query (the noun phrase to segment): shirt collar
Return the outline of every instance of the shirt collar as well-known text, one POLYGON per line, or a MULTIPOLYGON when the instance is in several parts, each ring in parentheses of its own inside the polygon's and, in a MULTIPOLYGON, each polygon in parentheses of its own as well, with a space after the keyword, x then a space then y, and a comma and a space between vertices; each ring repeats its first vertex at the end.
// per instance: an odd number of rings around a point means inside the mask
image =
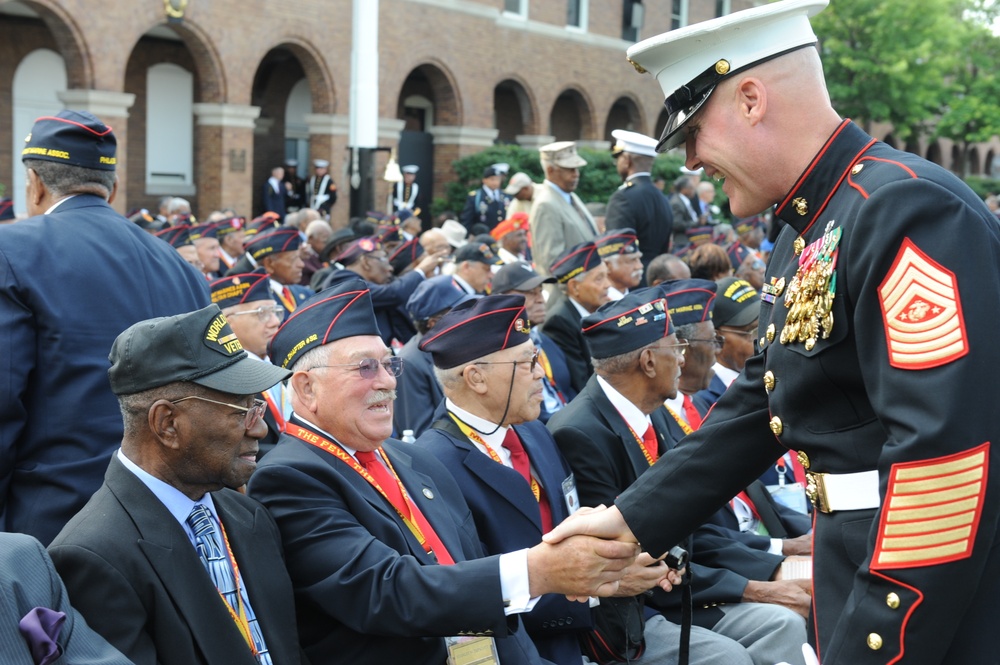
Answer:
POLYGON ((724 366, 717 362, 713 365, 713 369, 716 375, 727 387, 739 376, 739 372, 724 366))
POLYGON ((597 374, 597 381, 605 395, 616 409, 631 429, 641 438, 651 423, 649 416, 645 414, 636 406, 607 382, 603 377, 597 374))
POLYGON ((457 416, 465 423, 473 428, 481 439, 492 448, 495 452, 500 450, 508 429, 508 427, 503 427, 497 428, 497 424, 484 419, 456 405, 450 398, 446 398, 446 408, 457 416), (491 434, 484 434, 484 432, 494 432, 491 434))
POLYGON ((572 204, 571 194, 566 192, 561 188, 553 182, 546 179, 544 182, 550 186, 558 193, 569 203, 572 204))

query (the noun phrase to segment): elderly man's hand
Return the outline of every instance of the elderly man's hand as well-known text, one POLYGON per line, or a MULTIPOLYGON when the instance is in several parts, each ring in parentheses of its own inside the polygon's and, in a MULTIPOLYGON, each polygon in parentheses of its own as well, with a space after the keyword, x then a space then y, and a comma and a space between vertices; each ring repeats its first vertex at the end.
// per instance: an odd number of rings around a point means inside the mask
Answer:
POLYGON ((592 595, 607 596, 614 594, 626 570, 635 560, 640 551, 636 544, 581 535, 574 535, 554 543, 544 542, 528 550, 529 589, 532 598, 547 593, 562 593, 574 599, 583 600, 592 595))
POLYGON ((664 562, 655 559, 647 553, 643 552, 638 556, 633 564, 625 569, 623 577, 614 595, 624 597, 637 595, 658 586, 667 592, 671 591, 675 584, 680 584, 681 580, 680 572, 669 568, 664 562))

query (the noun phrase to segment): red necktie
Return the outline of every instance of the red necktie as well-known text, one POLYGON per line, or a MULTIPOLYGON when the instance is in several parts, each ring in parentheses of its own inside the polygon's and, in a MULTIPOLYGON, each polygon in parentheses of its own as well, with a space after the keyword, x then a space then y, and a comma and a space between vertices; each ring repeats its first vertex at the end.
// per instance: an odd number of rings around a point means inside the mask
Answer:
POLYGON ((430 553, 436 556, 438 563, 445 564, 455 563, 444 545, 415 503, 406 501, 401 491, 396 476, 379 459, 374 451, 357 451, 356 456, 358 461, 376 481, 397 511, 411 519, 418 526, 424 537, 430 553))
MULTIPOLYGON (((510 452, 512 466, 531 486, 532 480, 530 468, 530 459, 519 438, 512 427, 508 427, 502 446, 510 452)), ((541 484, 536 482, 539 492, 538 500, 543 534, 551 530, 553 526, 551 510, 541 484)))
POLYGON ((658 439, 652 424, 650 424, 643 435, 642 440, 643 447, 645 448, 651 459, 655 462, 658 458, 658 439))
POLYGON ((282 291, 285 302, 287 308, 289 313, 294 311, 296 308, 296 302, 294 297, 291 291, 287 286, 283 286, 282 291))
POLYGON ((702 422, 702 418, 694 404, 690 395, 685 394, 683 397, 683 409, 685 417, 692 430, 697 430, 700 426, 702 422))

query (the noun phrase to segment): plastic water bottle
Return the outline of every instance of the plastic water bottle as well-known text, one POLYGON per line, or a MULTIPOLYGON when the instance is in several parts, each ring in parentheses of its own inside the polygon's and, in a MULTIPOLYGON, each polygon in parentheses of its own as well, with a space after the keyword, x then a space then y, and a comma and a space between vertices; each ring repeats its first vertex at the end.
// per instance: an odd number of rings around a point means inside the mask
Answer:
POLYGON ((401 441, 404 443, 415 443, 415 437, 413 429, 405 429, 402 433, 401 441))

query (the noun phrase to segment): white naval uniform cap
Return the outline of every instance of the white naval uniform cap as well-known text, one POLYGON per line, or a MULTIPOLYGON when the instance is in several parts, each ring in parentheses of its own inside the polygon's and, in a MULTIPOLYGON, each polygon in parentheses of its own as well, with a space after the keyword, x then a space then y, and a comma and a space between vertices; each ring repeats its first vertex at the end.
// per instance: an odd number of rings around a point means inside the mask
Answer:
POLYGON ((657 142, 655 139, 638 133, 626 130, 613 130, 611 134, 616 141, 612 149, 612 154, 616 155, 622 152, 627 152, 639 155, 655 157, 657 154, 656 150, 657 142))
POLYGON ((668 119, 656 150, 662 152, 681 144, 686 136, 681 130, 689 118, 705 103, 719 82, 754 65, 816 42, 809 18, 827 6, 829 0, 782 0, 668 32, 632 45, 627 52, 627 57, 640 73, 650 72, 658 81, 664 93, 668 119))

